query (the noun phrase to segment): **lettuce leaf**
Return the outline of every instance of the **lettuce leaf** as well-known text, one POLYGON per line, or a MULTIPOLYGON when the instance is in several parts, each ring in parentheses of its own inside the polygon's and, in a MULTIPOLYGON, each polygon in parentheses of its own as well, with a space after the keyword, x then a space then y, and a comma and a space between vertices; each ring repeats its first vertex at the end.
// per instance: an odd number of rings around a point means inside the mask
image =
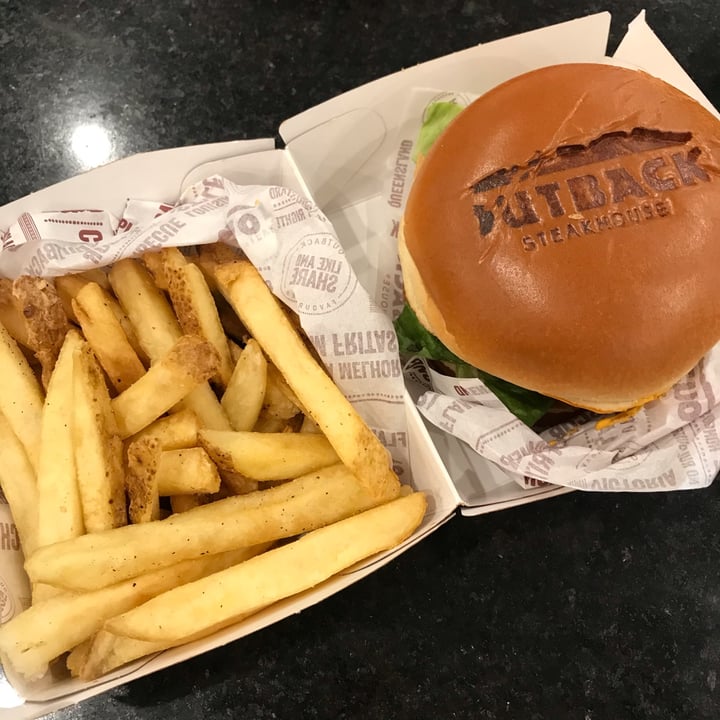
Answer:
POLYGON ((427 108, 422 126, 418 136, 412 158, 415 162, 418 156, 425 156, 429 150, 440 135, 455 117, 462 112, 464 108, 456 103, 444 101, 438 101, 430 104, 427 108))
POLYGON ((395 321, 395 328, 398 338, 400 353, 438 361, 450 366, 456 376, 460 378, 479 378, 515 416, 529 426, 536 424, 550 409, 555 401, 541 394, 518 386, 482 371, 470 365, 455 355, 435 336, 423 326, 410 306, 406 303, 401 313, 395 321))

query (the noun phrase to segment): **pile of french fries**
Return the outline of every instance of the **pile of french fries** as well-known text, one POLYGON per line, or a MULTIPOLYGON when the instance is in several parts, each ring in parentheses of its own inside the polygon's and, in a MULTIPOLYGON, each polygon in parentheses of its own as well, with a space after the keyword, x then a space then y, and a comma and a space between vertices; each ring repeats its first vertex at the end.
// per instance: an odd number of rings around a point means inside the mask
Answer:
POLYGON ((304 340, 294 315, 277 301, 253 266, 225 245, 211 245, 184 252, 172 247, 99 270, 49 280, 29 277, 0 281, 0 481, 20 537, 32 590, 32 605, 0 628, 0 656, 6 667, 30 680, 44 675, 51 664, 64 661, 73 675, 90 681, 137 658, 206 636, 280 600, 310 588, 359 561, 403 542, 421 522, 427 506, 423 494, 401 487, 384 448, 329 377, 304 340))

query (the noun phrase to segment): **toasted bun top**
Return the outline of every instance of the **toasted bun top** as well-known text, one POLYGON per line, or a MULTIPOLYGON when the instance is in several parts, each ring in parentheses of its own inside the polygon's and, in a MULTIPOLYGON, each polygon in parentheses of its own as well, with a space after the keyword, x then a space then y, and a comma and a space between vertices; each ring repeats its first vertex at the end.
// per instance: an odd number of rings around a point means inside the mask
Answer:
POLYGON ((463 111, 440 137, 417 170, 404 215, 400 250, 407 297, 422 323, 464 360, 498 377, 579 406, 606 412, 631 408, 661 394, 690 370, 720 338, 720 122, 694 100, 667 84, 640 71, 599 64, 569 64, 540 69, 515 78, 491 90, 463 111))

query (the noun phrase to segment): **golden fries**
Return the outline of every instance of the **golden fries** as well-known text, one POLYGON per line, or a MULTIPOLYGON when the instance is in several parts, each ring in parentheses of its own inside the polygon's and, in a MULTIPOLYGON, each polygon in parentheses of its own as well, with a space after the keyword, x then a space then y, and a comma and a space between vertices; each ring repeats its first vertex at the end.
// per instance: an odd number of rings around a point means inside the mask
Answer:
POLYGON ((217 290, 215 278, 215 272, 219 266, 237 261, 245 257, 243 252, 238 248, 230 246, 223 242, 219 242, 206 245, 201 245, 196 248, 196 255, 191 259, 202 271, 209 285, 213 291, 217 290))
POLYGON ((117 392, 121 392, 140 379, 145 372, 145 368, 129 341, 111 305, 111 299, 107 292, 95 283, 90 282, 85 284, 71 301, 72 308, 83 333, 117 392))
POLYGON ((210 344, 196 336, 182 336, 170 349, 167 354, 155 363, 151 367, 136 383, 112 400, 112 404, 121 437, 125 438, 138 432, 160 417, 177 403, 187 397, 190 392, 213 375, 217 368, 217 355, 210 344))
POLYGON ((139 606, 105 622, 100 637, 93 642, 80 674, 85 679, 92 679, 147 652, 149 647, 155 649, 167 648, 204 636, 278 601, 311 588, 335 574, 368 557, 399 544, 418 527, 427 508, 423 493, 414 493, 314 531, 291 543, 256 556, 235 566, 168 591, 139 606))
POLYGON ((153 363, 165 355, 181 336, 182 331, 172 309, 160 290, 156 287, 150 275, 137 260, 127 259, 115 263, 108 274, 109 279, 114 292, 133 326, 140 345, 153 363))
POLYGON ((222 406, 226 413, 234 430, 238 431, 251 430, 256 423, 263 405, 267 384, 267 362, 258 343, 251 338, 241 352, 221 401, 222 406))
POLYGON ((196 447, 192 448, 173 450, 167 450, 160 453, 157 466, 157 479, 158 495, 163 496, 168 496, 200 494, 210 494, 218 492, 220 488, 220 476, 217 468, 203 448, 196 447))
POLYGON ((301 404, 297 397, 281 374, 274 365, 269 364, 267 368, 267 378, 266 391, 262 408, 262 416, 269 418, 277 418, 283 420, 289 420, 302 411, 301 404))
POLYGON ((164 291, 168 290, 168 283, 162 258, 159 251, 148 251, 142 255, 142 263, 149 272, 157 288, 164 291))
POLYGON ((25 677, 30 679, 42 676, 53 659, 88 639, 101 628, 104 621, 139 605, 151 598, 177 586, 193 581, 241 562, 266 549, 267 544, 181 562, 166 568, 92 592, 83 594, 63 593, 39 602, 4 625, 0 629, 0 657, 25 677))
MULTIPOLYGON (((154 284, 151 276, 137 260, 127 259, 115 263, 108 275, 114 291, 134 328, 141 347, 154 364, 166 355, 182 335, 182 331, 170 305, 160 290, 154 284)), ((218 400, 209 386, 201 384, 182 401, 181 407, 189 408, 194 412, 204 427, 221 430, 230 429, 230 424, 218 400)))
POLYGON ((202 383, 197 387, 179 403, 176 409, 181 410, 183 409, 192 411, 198 418, 202 426, 209 429, 220 430, 230 430, 231 428, 229 420, 212 389, 207 383, 202 383))
POLYGON ((157 471, 160 452, 158 440, 151 438, 141 438, 131 443, 128 448, 127 455, 127 465, 126 486, 129 503, 128 512, 130 521, 135 524, 160 520, 160 512, 157 471))
POLYGON ((219 468, 218 469, 222 482, 222 487, 226 489, 230 495, 242 495, 254 492, 259 489, 259 485, 258 481, 249 478, 235 471, 219 468))
POLYGON ((207 500, 206 496, 196 494, 194 495, 178 495, 170 497, 171 508, 173 514, 182 513, 197 507, 205 503, 207 500))
POLYGON ((122 527, 100 533, 90 534, 45 548, 39 548, 26 562, 26 570, 32 582, 43 582, 67 589, 82 590, 96 589, 186 559, 293 536, 322 526, 369 508, 377 504, 346 467, 337 465, 269 489, 216 501, 164 520, 122 527))
POLYGON ((39 458, 42 416, 44 397, 39 383, 25 357, 5 328, 0 324, 0 410, 4 415, 18 440, 22 443, 32 466, 37 469, 39 458))
POLYGON ((28 347, 33 351, 42 368, 42 382, 44 387, 48 386, 51 374, 70 325, 54 286, 51 282, 42 278, 22 275, 13 282, 13 295, 19 306, 26 323, 28 347))
POLYGON ((137 439, 141 437, 156 438, 162 450, 171 450, 195 447, 198 442, 198 432, 200 428, 197 417, 191 410, 185 409, 160 418, 139 432, 133 439, 137 439))
POLYGON ((233 471, 255 480, 266 481, 286 479, 310 473, 339 462, 338 456, 325 436, 317 434, 239 432, 208 431, 202 429, 198 435, 202 445, 221 469, 233 471))
POLYGON ((28 557, 34 550, 36 545, 38 493, 36 476, 25 450, 5 416, 0 412, 0 471, 0 486, 10 507, 13 519, 17 529, 24 554, 28 557))
POLYGON ((359 416, 357 412, 313 357, 254 267, 248 262, 238 262, 231 265, 219 266, 216 271, 217 283, 245 325, 283 376, 315 422, 319 425, 341 459, 378 500, 386 500, 398 496, 399 482, 390 465, 389 453, 359 416))
POLYGON ((0 317, 13 327, 12 334, 0 324, 0 480, 18 528, 33 593, 33 606, 0 628, 0 660, 27 679, 39 678, 65 652, 71 674, 87 681, 144 655, 201 638, 275 602, 311 588, 344 568, 401 542, 418 526, 425 512, 425 497, 399 485, 387 454, 305 344, 297 319, 277 302, 253 267, 236 251, 221 245, 183 252, 173 248, 116 263, 108 272, 77 273, 52 282, 32 277, 0 282, 0 317), (32 352, 40 362, 46 396, 34 373, 32 352), (22 351, 13 336, 28 345, 22 351))
POLYGON ((187 334, 196 334, 205 339, 213 345, 219 357, 219 368, 216 380, 223 389, 227 384, 234 369, 226 336, 220 321, 216 305, 201 270, 195 265, 188 262, 178 248, 164 248, 157 253, 160 259, 162 271, 173 306, 183 332, 187 334))
POLYGON ((301 426, 299 430, 300 433, 319 433, 321 432, 319 428, 315 422, 310 417, 306 415, 303 419, 301 426))
POLYGON ((29 347, 28 340, 28 333, 25 319, 19 306, 13 294, 13 285, 12 281, 6 278, 0 278, 0 322, 7 330, 14 340, 25 347, 29 347))
POLYGON ((67 317, 74 322, 79 323, 73 308, 72 301, 88 283, 93 283, 99 286, 105 293, 104 298, 107 305, 115 316, 132 348, 143 363, 149 362, 147 356, 140 346, 133 327, 116 298, 111 295, 112 290, 107 275, 101 269, 62 276, 55 278, 55 287, 67 317))
POLYGON ((49 380, 42 417, 41 440, 37 479, 38 496, 37 543, 39 547, 82 535, 85 531, 81 500, 77 477, 72 428, 74 398, 73 393, 74 358, 76 351, 81 349, 84 341, 77 331, 69 330, 49 380))
POLYGON ((62 276, 55 279, 55 288, 63 308, 67 317, 74 322, 77 322, 72 305, 72 301, 80 290, 91 281, 81 273, 75 273, 62 276))
POLYGON ((72 434, 75 462, 85 528, 87 532, 97 532, 123 525, 127 522, 122 461, 122 445, 105 380, 89 345, 84 343, 75 349, 73 375, 73 405, 72 434))

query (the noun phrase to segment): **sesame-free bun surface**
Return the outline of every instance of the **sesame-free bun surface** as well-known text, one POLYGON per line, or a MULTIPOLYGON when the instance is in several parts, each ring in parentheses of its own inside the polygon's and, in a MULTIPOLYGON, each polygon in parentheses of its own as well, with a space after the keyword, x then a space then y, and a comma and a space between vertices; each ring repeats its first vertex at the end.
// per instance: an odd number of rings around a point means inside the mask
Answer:
POLYGON ((720 122, 692 99, 665 83, 639 71, 603 64, 568 64, 541 69, 517 77, 486 93, 463 111, 437 140, 417 170, 403 218, 399 250, 407 298, 423 324, 465 361, 494 375, 577 406, 608 413, 631 408, 660 395, 697 364, 720 336, 720 122))

